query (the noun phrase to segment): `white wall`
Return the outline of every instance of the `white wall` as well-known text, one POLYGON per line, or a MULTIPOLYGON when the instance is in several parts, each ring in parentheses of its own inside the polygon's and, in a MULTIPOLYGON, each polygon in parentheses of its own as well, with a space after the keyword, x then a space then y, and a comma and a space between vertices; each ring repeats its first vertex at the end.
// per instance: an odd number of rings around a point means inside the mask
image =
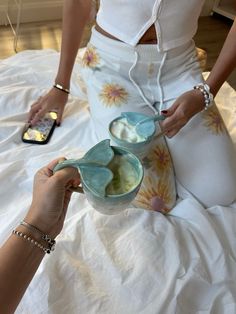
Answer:
MULTIPOLYGON (((21 22, 44 21, 49 20, 60 19, 62 16, 62 8, 63 0, 22 0, 22 15, 21 22)), ((6 20, 5 13, 7 6, 7 0, 0 0, 0 25, 5 24, 6 20)), ((17 7, 14 3, 14 0, 9 0, 10 7, 9 13, 12 21, 15 23, 17 14, 17 7)))

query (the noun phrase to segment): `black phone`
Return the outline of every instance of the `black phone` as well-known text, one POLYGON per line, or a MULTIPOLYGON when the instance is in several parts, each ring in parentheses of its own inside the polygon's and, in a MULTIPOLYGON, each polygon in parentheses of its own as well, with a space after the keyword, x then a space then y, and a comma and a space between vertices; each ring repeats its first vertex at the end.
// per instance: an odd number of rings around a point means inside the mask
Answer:
POLYGON ((23 131, 22 136, 22 141, 26 143, 37 144, 47 144, 51 137, 56 126, 57 113, 55 112, 49 112, 33 126, 29 124, 26 125, 23 131))

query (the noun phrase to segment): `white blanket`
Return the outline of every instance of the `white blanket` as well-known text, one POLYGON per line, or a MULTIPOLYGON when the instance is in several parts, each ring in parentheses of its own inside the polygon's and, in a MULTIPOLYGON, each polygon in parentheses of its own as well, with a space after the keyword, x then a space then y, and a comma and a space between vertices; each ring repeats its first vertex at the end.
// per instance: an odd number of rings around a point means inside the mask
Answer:
MULTIPOLYGON (((179 202, 170 215, 164 216, 156 212, 130 208, 121 214, 113 216, 105 216, 93 210, 84 197, 75 193, 72 198, 64 228, 57 240, 57 246, 54 253, 45 257, 18 308, 17 313, 28 314, 94 314, 138 314, 170 314, 174 313, 183 314, 207 313, 218 314, 236 314, 236 203, 231 207, 216 206, 205 210, 196 200, 186 199, 179 202)), ((72 95, 66 108, 62 125, 56 129, 50 142, 46 146, 23 144, 20 137, 27 113, 33 101, 52 85, 59 58, 59 54, 52 50, 26 51, 0 62, 0 195, 1 204, 0 213, 0 243, 4 241, 26 213, 31 201, 33 175, 39 168, 58 156, 76 158, 80 156, 97 141, 90 119, 85 95, 77 72, 79 68, 75 65, 72 82, 72 95)), ((236 146, 236 93, 228 84, 224 84, 217 98, 217 103, 236 146)))

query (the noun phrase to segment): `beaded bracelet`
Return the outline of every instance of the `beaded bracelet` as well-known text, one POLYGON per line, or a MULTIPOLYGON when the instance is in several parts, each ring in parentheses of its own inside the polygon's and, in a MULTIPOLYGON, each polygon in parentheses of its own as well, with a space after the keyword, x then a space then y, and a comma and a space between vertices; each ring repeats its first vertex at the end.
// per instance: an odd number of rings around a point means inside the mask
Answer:
POLYGON ((210 91, 210 88, 208 84, 204 83, 205 84, 199 84, 193 87, 193 88, 198 90, 203 94, 204 98, 205 107, 203 108, 206 110, 213 105, 213 101, 214 99, 213 95, 210 91))
POLYGON ((40 234, 41 235, 41 239, 47 242, 48 246, 48 248, 51 252, 52 251, 55 249, 56 241, 49 236, 50 235, 45 234, 40 230, 36 227, 24 221, 21 221, 20 225, 22 225, 29 229, 29 230, 34 231, 40 234))
POLYGON ((55 88, 64 92, 68 94, 70 94, 70 93, 69 89, 66 88, 59 84, 56 83, 52 86, 55 88))
POLYGON ((34 239, 29 236, 28 235, 16 230, 13 230, 12 233, 13 234, 21 238, 26 240, 42 250, 44 251, 42 252, 49 254, 51 253, 51 249, 45 247, 34 239))

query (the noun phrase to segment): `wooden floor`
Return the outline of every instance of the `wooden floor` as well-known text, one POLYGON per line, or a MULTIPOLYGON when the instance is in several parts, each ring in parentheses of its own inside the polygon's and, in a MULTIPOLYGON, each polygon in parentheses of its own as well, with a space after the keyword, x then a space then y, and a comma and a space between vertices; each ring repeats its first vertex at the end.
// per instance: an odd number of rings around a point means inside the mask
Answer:
MULTIPOLYGON (((215 15, 211 17, 201 17, 199 21, 199 26, 198 31, 194 39, 197 46, 207 51, 208 58, 207 65, 207 70, 210 70, 215 62, 232 23, 231 21, 218 15, 215 15)), ((42 22, 22 24, 20 30, 20 35, 18 43, 18 52, 27 49, 40 49, 51 48, 59 51, 61 39, 61 21, 54 21, 50 22, 42 22)), ((14 54, 13 45, 13 36, 10 27, 6 26, 0 26, 0 59, 6 58, 14 54)), ((81 47, 85 46, 90 36, 91 25, 87 25, 81 45, 81 47)), ((227 81, 236 89, 236 71, 235 70, 227 81)))
MULTIPOLYGON (((28 49, 45 49, 50 48, 59 51, 61 43, 61 21, 47 21, 43 22, 27 23, 20 25, 20 32, 17 47, 18 52, 28 49)), ((0 59, 6 58, 10 56, 15 54, 13 47, 13 43, 14 37, 11 28, 8 26, 0 26, 0 59)), ((85 46, 90 36, 90 31, 92 24, 87 24, 81 44, 82 47, 85 46)))

